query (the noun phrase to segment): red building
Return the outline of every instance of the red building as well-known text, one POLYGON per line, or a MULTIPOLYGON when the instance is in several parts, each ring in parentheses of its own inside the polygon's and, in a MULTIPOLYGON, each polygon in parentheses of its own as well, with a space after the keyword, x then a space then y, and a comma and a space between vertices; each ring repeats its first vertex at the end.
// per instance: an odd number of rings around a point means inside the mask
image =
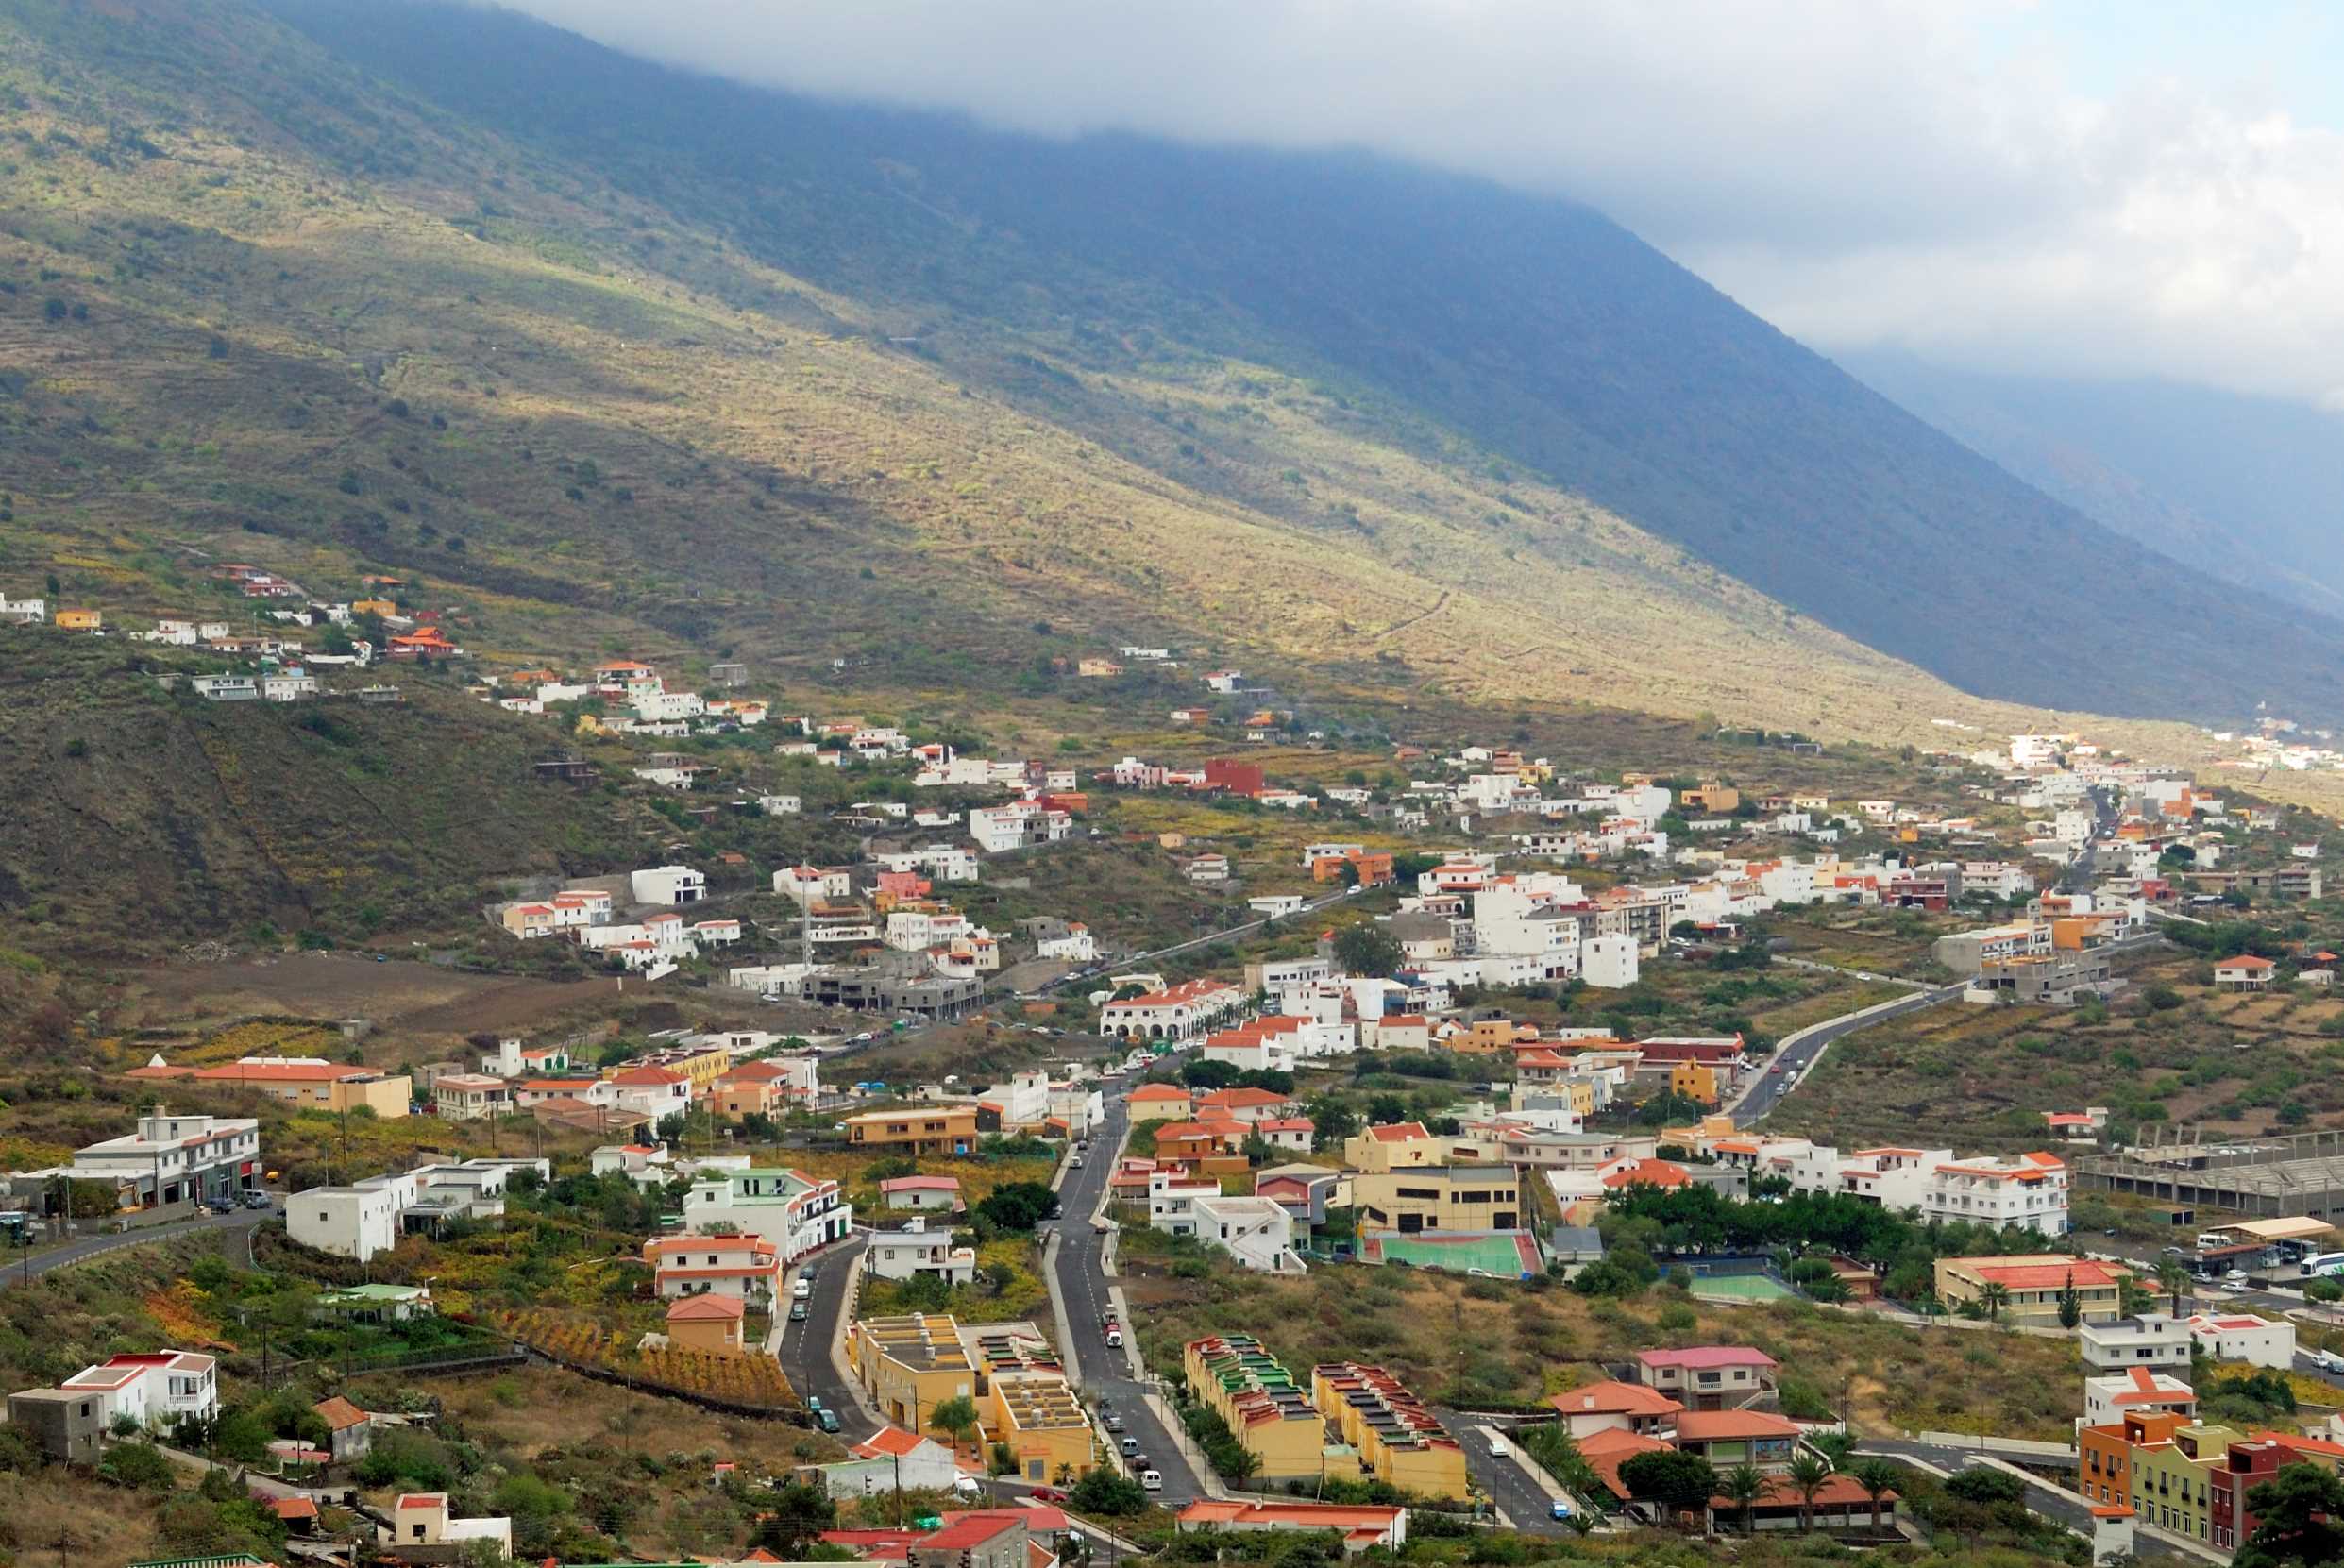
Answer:
POLYGON ((1225 758, 1209 759, 1205 765, 1204 773, 1206 787, 1225 790, 1231 793, 1251 797, 1260 794, 1266 787, 1266 779, 1262 766, 1225 758))
POLYGON ((2268 1431, 2229 1445, 2226 1464, 2213 1471, 2209 1513, 2212 1546, 2230 1553, 2252 1534, 2259 1522, 2246 1504, 2247 1492, 2292 1464, 2316 1463, 2336 1472, 2344 1472, 2344 1443, 2268 1431))

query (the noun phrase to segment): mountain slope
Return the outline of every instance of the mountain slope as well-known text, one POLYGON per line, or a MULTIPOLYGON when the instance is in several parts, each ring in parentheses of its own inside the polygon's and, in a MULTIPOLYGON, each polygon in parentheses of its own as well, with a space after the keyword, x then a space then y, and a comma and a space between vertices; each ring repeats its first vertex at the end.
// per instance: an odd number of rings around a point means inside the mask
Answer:
POLYGON ((735 244, 820 285, 887 304, 945 366, 1030 402, 1037 391, 985 362, 988 340, 1004 325, 1090 372, 1215 353, 1269 364, 1402 412, 1408 440, 1465 439, 1508 464, 1525 464, 1833 629, 1984 695, 2129 713, 2234 717, 2259 696, 2334 714, 2344 622, 2313 621, 2256 591, 2202 596, 2197 575, 2045 497, 1798 346, 1594 212, 1368 160, 1188 149, 1108 137, 1060 143, 987 133, 948 118, 837 108, 663 72, 518 18, 419 5, 278 0, 303 26, 414 91, 720 230, 735 244), (2056 626, 2067 657, 2013 657, 2056 626), (2084 581, 2123 582, 2126 595, 2076 595, 2084 581), (2151 635, 2131 606, 2165 606, 2151 635))
MULTIPOLYGON (((1842 733, 1899 734, 1961 700, 1918 673, 1827 631, 1370 388, 1304 377, 1210 347, 1224 323, 1177 315, 1078 358, 1093 329, 1007 295, 999 311, 912 314, 877 287, 835 292, 758 260, 729 232, 613 188, 595 160, 528 146, 386 86, 238 0, 152 0, 106 11, 22 0, 1 11, 0 102, 23 155, 0 173, 0 364, 14 366, 0 421, 13 454, 11 518, 0 519, 0 576, 21 592, 56 574, 63 595, 125 615, 189 610, 222 593, 207 565, 248 559, 341 598, 370 569, 406 577, 412 601, 447 609, 488 667, 630 650, 677 661, 745 655, 764 669, 812 674, 852 657, 902 683, 976 689, 1022 678, 1073 631, 1217 649, 1373 685, 1579 698, 1842 733)), ((806 208, 808 245, 849 257, 903 213, 924 234, 938 221, 887 188, 835 212, 785 183, 773 205, 806 208)), ((734 212, 714 186, 682 185, 710 224, 734 212)), ((471 12, 404 12, 458 29, 507 25, 471 12)), ((585 45, 544 34, 542 70, 585 45)))
POLYGON ((2239 585, 2267 589, 2327 615, 2344 615, 2344 555, 2335 545, 2344 527, 2344 419, 2302 405, 2162 382, 2090 382, 1977 374, 1950 369, 1902 352, 1841 355, 1848 371, 2036 486, 2122 533, 2239 585))

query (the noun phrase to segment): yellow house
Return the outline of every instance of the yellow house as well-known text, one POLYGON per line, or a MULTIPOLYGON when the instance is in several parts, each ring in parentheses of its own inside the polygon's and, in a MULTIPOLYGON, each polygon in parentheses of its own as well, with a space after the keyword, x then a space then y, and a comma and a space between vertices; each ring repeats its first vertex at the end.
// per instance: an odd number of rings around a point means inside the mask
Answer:
POLYGON ((394 601, 384 599, 366 599, 353 601, 350 608, 353 615, 370 615, 385 617, 397 615, 397 607, 394 601))
POLYGON ((1408 1168, 1383 1172, 1358 1172, 1353 1179, 1357 1232, 1363 1236, 1390 1233, 1474 1232, 1524 1229, 1525 1214, 1519 1172, 1509 1164, 1408 1168))
POLYGON ((977 1113, 974 1106, 938 1106, 863 1114, 846 1120, 848 1143, 854 1148, 885 1148, 911 1154, 966 1155, 975 1153, 978 1144, 977 1113))
POLYGON ((251 1089, 294 1105, 339 1113, 363 1108, 385 1120, 409 1116, 413 1095, 413 1079, 407 1074, 386 1075, 367 1068, 310 1058, 245 1058, 195 1071, 189 1076, 195 1082, 251 1089))
POLYGON ((2049 1254, 1937 1259, 1933 1267, 1935 1294, 1949 1307, 1967 1303, 1984 1307, 1991 1298, 1998 1300, 1998 1320, 2017 1326, 2059 1327, 2059 1297, 2071 1282, 2080 1299, 2083 1322, 2109 1322, 2122 1316, 2120 1283, 2132 1272, 2120 1264, 2049 1254))
POLYGON ((742 1297, 711 1292, 678 1297, 667 1309, 666 1333, 670 1345, 676 1349, 708 1354, 735 1355, 745 1354, 744 1329, 746 1307, 742 1297))
MULTIPOLYGON (((732 1066, 730 1049, 720 1044, 702 1048, 659 1052, 625 1064, 629 1069, 653 1065, 682 1074, 690 1081, 690 1097, 696 1102, 704 1098, 732 1066)), ((615 1076, 621 1069, 616 1067, 605 1072, 604 1076, 615 1076)))
POLYGON ((976 1396, 976 1372, 960 1340, 956 1321, 949 1315, 913 1313, 903 1316, 859 1320, 851 1331, 845 1346, 851 1370, 877 1405, 883 1419, 914 1433, 923 1431, 928 1415, 946 1399, 976 1396))
POLYGON ((1097 1463, 1096 1441, 1089 1420, 1063 1374, 1053 1369, 990 1372, 983 1408, 983 1441, 987 1446, 1004 1445, 1016 1458, 1018 1476, 1038 1483, 1081 1476, 1097 1463))
POLYGON ((1670 1091, 1675 1095, 1710 1104, 1718 1104, 1720 1097, 1715 1070, 1710 1065, 1694 1062, 1679 1062, 1673 1066, 1670 1075, 1670 1091))
POLYGON ((1381 1367, 1346 1363, 1321 1364, 1312 1371, 1312 1403, 1324 1418, 1339 1425, 1344 1442, 1357 1451, 1361 1470, 1396 1488, 1427 1496, 1460 1499, 1468 1495, 1468 1476, 1462 1447, 1398 1380, 1381 1367))
POLYGON ((1184 1348, 1185 1381, 1191 1395, 1218 1415, 1242 1446, 1259 1460, 1258 1477, 1274 1480, 1320 1476, 1324 1467, 1324 1419, 1284 1367, 1251 1336, 1234 1335, 1189 1341, 1184 1348))
POLYGON ((1133 1125, 1160 1121, 1188 1121, 1193 1118, 1193 1100, 1189 1090, 1179 1086, 1167 1084, 1146 1084, 1133 1090, 1128 1098, 1128 1114, 1133 1125))
POLYGON ((61 630, 97 631, 102 628, 102 613, 93 609, 59 609, 53 616, 53 625, 61 630))
POLYGON ((1418 1121, 1372 1126, 1344 1140, 1345 1165, 1362 1173, 1384 1173, 1397 1169, 1445 1166, 1451 1140, 1436 1137, 1418 1121))

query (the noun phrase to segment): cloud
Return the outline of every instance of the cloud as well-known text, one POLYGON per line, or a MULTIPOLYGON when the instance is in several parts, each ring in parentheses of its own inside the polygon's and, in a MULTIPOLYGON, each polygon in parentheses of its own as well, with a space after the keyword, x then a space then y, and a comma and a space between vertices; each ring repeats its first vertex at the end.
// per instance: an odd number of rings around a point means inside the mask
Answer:
POLYGON ((2289 117, 2270 88, 2139 66, 2115 86, 2084 90, 2095 50, 2122 55, 2128 10, 2108 12, 2109 36, 2049 32, 2025 0, 507 0, 521 9, 632 53, 739 79, 834 97, 959 110, 998 126, 1058 137, 1103 129, 1289 147, 1362 146, 1591 202, 1786 329, 1825 349, 1896 345, 1979 368, 2091 375, 2157 375, 2334 404, 2344 396, 2344 137, 2289 117))

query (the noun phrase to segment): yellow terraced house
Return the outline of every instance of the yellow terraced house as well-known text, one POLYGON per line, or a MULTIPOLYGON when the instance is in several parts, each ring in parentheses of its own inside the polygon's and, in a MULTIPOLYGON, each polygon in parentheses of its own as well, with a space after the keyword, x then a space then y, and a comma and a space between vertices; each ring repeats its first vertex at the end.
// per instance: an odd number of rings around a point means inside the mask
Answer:
POLYGON ((1357 1452, 1359 1470, 1396 1488, 1429 1497, 1462 1499, 1468 1495, 1468 1475, 1462 1447, 1398 1380, 1383 1368, 1346 1362, 1323 1364, 1312 1370, 1312 1401, 1321 1413, 1339 1426, 1344 1442, 1357 1452))
POLYGON ((1251 1336, 1232 1335, 1189 1341, 1184 1349, 1184 1371, 1190 1394, 1219 1416, 1242 1446, 1259 1460, 1258 1476, 1266 1481, 1313 1477, 1323 1475, 1325 1461, 1325 1418, 1280 1363, 1251 1336))
POLYGON ((981 1404, 985 1442, 1005 1446, 1016 1458, 1018 1475, 1029 1482, 1043 1483, 1078 1477, 1097 1463, 1095 1438, 1088 1418, 1062 1373, 1044 1369, 995 1370, 988 1373, 987 1397, 981 1404))
POLYGON ((903 1316, 859 1320, 845 1342, 849 1364, 860 1384, 869 1392, 884 1420, 915 1433, 924 1430, 927 1418, 941 1402, 957 1397, 976 1398, 976 1374, 959 1338, 956 1321, 949 1315, 913 1313, 903 1316))

